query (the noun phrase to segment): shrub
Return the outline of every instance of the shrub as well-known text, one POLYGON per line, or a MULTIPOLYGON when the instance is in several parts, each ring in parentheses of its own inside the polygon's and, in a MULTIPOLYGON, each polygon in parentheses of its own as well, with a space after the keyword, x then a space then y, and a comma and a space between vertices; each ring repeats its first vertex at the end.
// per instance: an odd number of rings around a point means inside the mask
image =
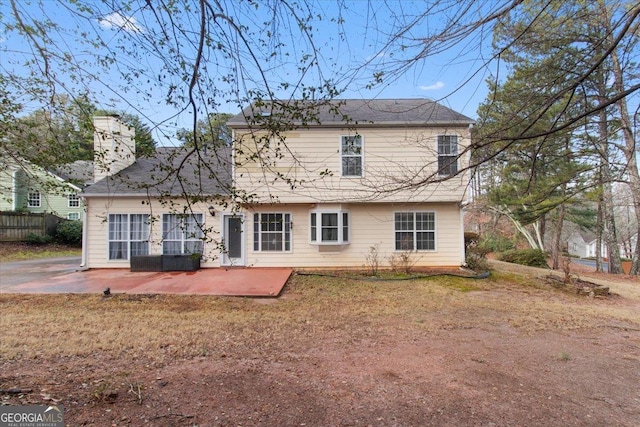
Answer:
POLYGON ((513 249, 513 242, 508 238, 504 236, 497 234, 483 234, 481 238, 478 246, 488 252, 504 252, 513 249))
POLYGON ((82 222, 75 220, 73 221, 66 221, 62 222, 57 226, 56 231, 56 240, 61 243, 72 245, 81 245, 82 241, 82 222))
POLYGON ((489 251, 487 248, 479 247, 477 239, 467 239, 467 233, 465 233, 465 261, 467 268, 478 272, 483 271, 489 271, 489 264, 486 258, 486 256, 489 251))
POLYGON ((377 276, 378 274, 380 262, 379 244, 376 244, 370 247, 368 252, 365 256, 365 261, 368 272, 371 276, 377 276))
POLYGON ((406 249, 405 251, 393 254, 389 258, 389 263, 393 272, 398 272, 407 274, 411 273, 414 266, 417 261, 412 255, 412 251, 406 249))
POLYGON ((52 242, 52 237, 48 235, 39 235, 34 233, 30 233, 26 238, 26 243, 30 245, 43 245, 48 244, 52 242))
POLYGON ((498 259, 502 261, 540 268, 548 268, 547 259, 548 255, 545 251, 537 249, 526 249, 524 250, 510 250, 499 254, 498 259))

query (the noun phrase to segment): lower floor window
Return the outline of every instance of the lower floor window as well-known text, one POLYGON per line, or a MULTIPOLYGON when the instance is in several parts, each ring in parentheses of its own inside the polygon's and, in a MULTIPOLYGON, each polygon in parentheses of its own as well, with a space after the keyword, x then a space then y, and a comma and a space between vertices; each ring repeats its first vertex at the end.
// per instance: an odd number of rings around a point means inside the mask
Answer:
POLYGON ((291 215, 283 213, 254 213, 254 233, 253 237, 254 243, 254 251, 291 251, 291 215))
POLYGON ((312 243, 325 244, 341 244, 349 242, 349 212, 311 212, 310 217, 310 240, 312 243))
POLYGON ((108 220, 109 226, 109 260, 128 260, 132 256, 149 254, 149 232, 150 216, 147 214, 109 214, 108 220))
POLYGON ((399 212, 394 214, 395 244, 395 250, 435 250, 435 212, 399 212))
POLYGON ((72 220, 79 220, 80 218, 80 213, 76 212, 71 212, 67 214, 67 219, 72 220))
POLYGON ((203 227, 203 214, 192 214, 188 215, 182 214, 163 214, 163 254, 203 254, 203 240, 204 236, 203 227))

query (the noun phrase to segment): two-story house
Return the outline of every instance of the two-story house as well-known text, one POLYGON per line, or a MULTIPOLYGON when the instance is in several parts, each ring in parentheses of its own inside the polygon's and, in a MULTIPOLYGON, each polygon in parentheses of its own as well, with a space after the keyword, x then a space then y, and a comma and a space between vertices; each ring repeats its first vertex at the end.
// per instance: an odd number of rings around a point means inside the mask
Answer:
POLYGON ((81 188, 60 174, 49 171, 23 158, 11 156, 3 152, 0 156, 0 211, 17 211, 35 213, 50 213, 66 219, 79 220, 83 218, 83 204, 79 196, 81 188))
MULTIPOLYGON (((346 100, 317 105, 306 112, 306 117, 299 117, 298 109, 288 113, 286 105, 251 106, 228 122, 234 133, 234 183, 238 188, 251 190, 256 195, 242 214, 240 247, 233 251, 237 258, 224 254, 222 264, 305 267, 362 267, 371 248, 376 247, 382 266, 401 256, 410 256, 414 265, 428 267, 459 266, 464 263, 464 246, 462 208, 468 181, 467 173, 458 173, 466 168, 468 161, 465 148, 469 146, 471 119, 431 101, 420 99, 391 99, 387 100, 346 100), (277 123, 283 116, 297 125, 291 130, 279 131, 277 123), (275 127, 278 131, 270 135, 264 130, 275 127)), ((232 229, 226 221, 235 221, 230 217, 224 221, 223 233, 232 229)))
MULTIPOLYGON (((471 119, 429 100, 417 99, 393 100, 339 100, 321 104, 306 104, 311 109, 301 115, 299 108, 288 112, 288 104, 252 105, 230 120, 227 125, 233 130, 233 147, 225 147, 198 157, 215 173, 201 172, 202 164, 189 166, 173 177, 161 178, 160 165, 183 165, 187 151, 178 149, 165 149, 154 159, 131 160, 85 191, 88 218, 84 259, 86 267, 127 267, 131 256, 138 254, 202 252, 205 267, 230 266, 284 266, 302 268, 362 268, 372 247, 378 251, 381 266, 386 266, 402 257, 409 257, 415 267, 456 267, 464 264, 464 245, 462 211, 468 181, 466 148, 470 142, 471 119), (180 176, 199 179, 184 179, 192 184, 198 182, 197 188, 178 185, 180 176), (185 194, 197 195, 191 201, 185 194)), ((135 146, 113 151, 135 153, 135 146)), ((112 141, 105 145, 119 146, 112 141)))

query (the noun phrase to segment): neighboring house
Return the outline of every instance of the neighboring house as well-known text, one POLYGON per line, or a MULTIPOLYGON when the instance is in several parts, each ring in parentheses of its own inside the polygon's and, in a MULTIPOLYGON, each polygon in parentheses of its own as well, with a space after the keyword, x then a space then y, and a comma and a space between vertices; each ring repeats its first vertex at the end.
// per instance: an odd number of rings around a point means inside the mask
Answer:
MULTIPOLYGON (((567 222, 568 226, 573 226, 574 230, 569 235, 567 239, 567 251, 571 256, 583 258, 588 257, 588 253, 593 248, 589 245, 596 240, 594 240, 594 234, 588 231, 583 230, 574 224, 567 222)), ((595 252, 595 245, 592 250, 595 252)))
MULTIPOLYGON (((597 239, 593 239, 586 242, 585 251, 585 256, 583 257, 590 258, 595 258, 597 253, 597 239)), ((601 246, 601 257, 604 259, 608 259, 608 248, 606 244, 602 243, 601 246)))
POLYGON ((66 180, 62 177, 30 162, 21 158, 17 158, 4 154, 0 161, 0 211, 20 211, 36 213, 50 213, 66 219, 80 220, 83 216, 83 203, 79 197, 80 187, 66 180))
MULTIPOLYGON (((234 133, 234 147, 203 154, 203 160, 216 173, 212 174, 188 162, 181 172, 167 177, 161 168, 182 164, 187 151, 180 149, 160 149, 156 158, 134 160, 133 136, 119 128, 112 138, 106 130, 96 137, 96 144, 106 148, 103 159, 113 167, 83 193, 87 204, 87 217, 83 260, 86 267, 128 267, 131 255, 203 252, 205 267, 230 266, 283 266, 305 268, 363 268, 372 247, 377 248, 381 267, 408 256, 415 267, 456 267, 465 263, 462 207, 469 176, 464 171, 468 163, 465 149, 470 143, 470 130, 473 120, 429 100, 406 100, 344 100, 318 106, 313 119, 278 136, 285 139, 269 138, 268 144, 263 144, 265 120, 277 120, 280 110, 249 107, 227 123, 234 133), (184 190, 195 197, 183 198, 184 190)), ((116 128, 115 118, 101 118, 96 121, 96 129, 116 128)))
MULTIPOLYGON (((593 238, 593 233, 576 233, 571 234, 568 244, 569 255, 576 256, 583 258, 595 258, 597 251, 597 239, 593 238)), ((637 240, 637 234, 635 234, 627 241, 619 244, 620 257, 625 258, 632 259, 634 254, 635 247, 637 240)), ((601 247, 601 257, 604 259, 608 259, 609 254, 608 247, 603 241, 601 247)))

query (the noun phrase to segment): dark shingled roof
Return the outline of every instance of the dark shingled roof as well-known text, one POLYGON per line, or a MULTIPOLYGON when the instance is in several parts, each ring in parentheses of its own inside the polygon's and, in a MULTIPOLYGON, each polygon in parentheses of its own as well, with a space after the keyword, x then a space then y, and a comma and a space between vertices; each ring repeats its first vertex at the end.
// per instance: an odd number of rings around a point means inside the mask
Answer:
POLYGON ((178 196, 187 195, 212 196, 228 194, 232 184, 231 173, 231 147, 224 147, 213 150, 200 151, 201 162, 196 152, 189 154, 190 150, 182 147, 158 147, 152 157, 138 158, 135 163, 110 177, 105 178, 86 188, 82 195, 86 197, 94 197, 111 195, 126 196, 178 196))
POLYGON ((57 166, 54 168, 53 172, 60 177, 66 180, 76 184, 88 185, 93 183, 93 161, 83 160, 79 160, 74 162, 57 166))
POLYGON ((455 111, 430 100, 422 99, 348 99, 346 100, 335 100, 315 103, 308 101, 288 101, 269 103, 258 107, 254 104, 246 108, 227 123, 228 127, 245 127, 254 117, 257 125, 264 122, 265 118, 282 119, 298 125, 302 124, 302 118, 296 114, 303 109, 309 108, 310 115, 314 117, 306 121, 305 125, 310 126, 377 126, 463 125, 473 124, 474 120, 455 111), (300 108, 291 108, 289 112, 284 106, 300 108))

